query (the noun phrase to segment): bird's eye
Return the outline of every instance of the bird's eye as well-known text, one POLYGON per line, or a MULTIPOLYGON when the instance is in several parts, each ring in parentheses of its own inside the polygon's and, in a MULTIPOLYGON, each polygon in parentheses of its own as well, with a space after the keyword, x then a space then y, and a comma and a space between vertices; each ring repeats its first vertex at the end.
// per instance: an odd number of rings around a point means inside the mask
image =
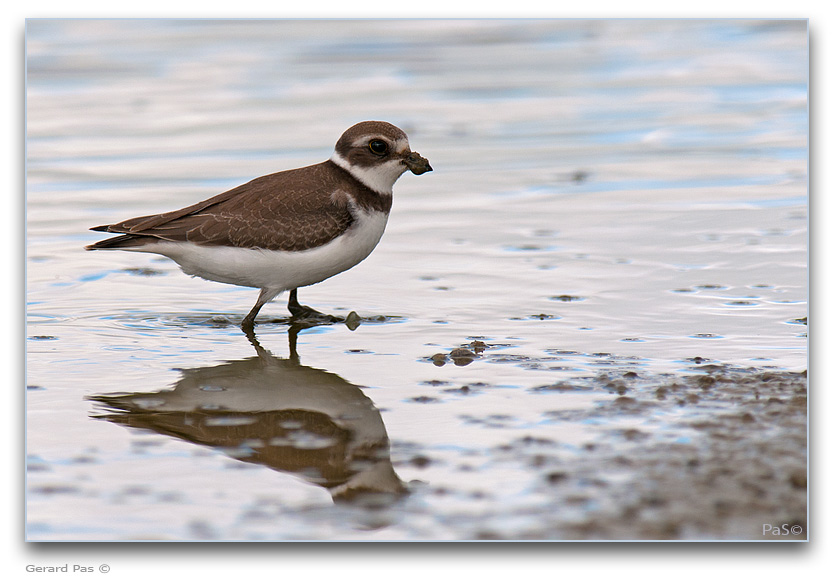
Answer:
POLYGON ((388 146, 386 142, 377 139, 369 142, 369 148, 371 152, 377 155, 383 155, 388 151, 388 146))

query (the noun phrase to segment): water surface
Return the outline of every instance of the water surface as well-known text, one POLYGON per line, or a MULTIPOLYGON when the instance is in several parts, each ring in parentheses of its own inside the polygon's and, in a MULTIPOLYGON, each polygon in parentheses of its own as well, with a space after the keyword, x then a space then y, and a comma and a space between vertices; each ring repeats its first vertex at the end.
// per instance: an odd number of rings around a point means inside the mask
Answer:
POLYGON ((32 20, 27 24, 27 537, 32 540, 786 539, 762 536, 762 523, 805 525, 805 392, 807 296, 807 42, 805 21, 550 20, 274 21, 32 20), (361 326, 289 327, 283 296, 264 308, 254 341, 236 328, 258 292, 189 278, 166 259, 126 253, 84 252, 83 246, 103 237, 87 228, 194 203, 260 175, 325 160, 343 129, 364 119, 385 119, 403 128, 436 171, 399 180, 387 232, 370 258, 352 270, 299 293, 303 303, 333 314, 359 313, 361 326))

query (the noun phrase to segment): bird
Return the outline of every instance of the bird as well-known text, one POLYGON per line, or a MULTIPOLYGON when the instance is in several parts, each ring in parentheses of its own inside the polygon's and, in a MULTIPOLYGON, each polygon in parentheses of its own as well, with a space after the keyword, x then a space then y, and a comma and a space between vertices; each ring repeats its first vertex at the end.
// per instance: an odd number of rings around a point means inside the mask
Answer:
POLYGON ((85 250, 122 250, 159 254, 176 262, 185 274, 217 282, 260 289, 256 303, 240 324, 242 329, 252 331, 258 313, 265 304, 289 289, 288 309, 293 319, 332 318, 298 302, 297 289, 321 282, 358 264, 369 255, 381 239, 392 207, 393 185, 406 170, 419 175, 433 170, 428 160, 411 150, 406 133, 395 125, 382 121, 362 121, 348 128, 337 141, 332 156, 325 162, 262 176, 208 199, 178 210, 124 220, 118 223, 93 227, 92 231, 120 234, 86 246, 85 250))

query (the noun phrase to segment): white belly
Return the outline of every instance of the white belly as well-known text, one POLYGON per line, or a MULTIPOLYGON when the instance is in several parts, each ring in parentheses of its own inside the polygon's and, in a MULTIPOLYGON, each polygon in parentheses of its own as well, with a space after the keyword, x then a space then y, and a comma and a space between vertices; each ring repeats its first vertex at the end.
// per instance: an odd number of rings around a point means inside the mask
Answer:
POLYGON ((257 288, 267 288, 277 293, 317 283, 354 266, 366 258, 378 243, 385 229, 388 215, 380 212, 360 213, 353 227, 343 235, 320 247, 298 252, 291 252, 218 246, 207 246, 186 242, 162 242, 131 250, 156 253, 168 257, 178 263, 186 274, 218 282, 257 288))

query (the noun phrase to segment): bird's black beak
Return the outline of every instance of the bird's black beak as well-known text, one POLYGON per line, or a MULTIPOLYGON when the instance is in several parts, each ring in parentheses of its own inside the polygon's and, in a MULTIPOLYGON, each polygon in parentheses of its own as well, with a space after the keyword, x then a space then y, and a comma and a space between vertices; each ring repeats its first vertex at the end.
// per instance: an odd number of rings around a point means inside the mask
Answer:
POLYGON ((403 159, 403 163, 407 166, 410 171, 416 175, 420 175, 427 172, 432 171, 432 167, 430 165, 428 160, 416 152, 410 152, 408 156, 403 159))

